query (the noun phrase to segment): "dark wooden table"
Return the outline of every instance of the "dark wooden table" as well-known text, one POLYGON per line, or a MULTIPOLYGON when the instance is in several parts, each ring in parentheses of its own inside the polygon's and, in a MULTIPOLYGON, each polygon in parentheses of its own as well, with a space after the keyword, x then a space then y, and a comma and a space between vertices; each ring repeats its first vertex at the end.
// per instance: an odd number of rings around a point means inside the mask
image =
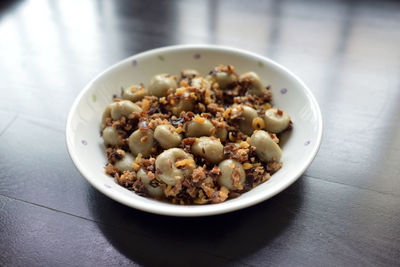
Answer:
POLYGON ((81 266, 178 265, 311 266, 400 266, 400 2, 381 1, 128 1, 89 0, 85 1, 44 1, 1 1, 0 7, 0 266, 81 266), (65 125, 68 112, 73 100, 88 81, 108 66, 130 55, 153 48, 182 43, 206 43, 227 45, 247 49, 273 59, 294 71, 308 84, 320 104, 324 120, 324 136, 320 151, 310 168, 295 184, 277 196, 256 206, 229 214, 200 218, 176 218, 149 214, 126 207, 104 196, 91 187, 78 173, 68 155, 65 142, 65 125))

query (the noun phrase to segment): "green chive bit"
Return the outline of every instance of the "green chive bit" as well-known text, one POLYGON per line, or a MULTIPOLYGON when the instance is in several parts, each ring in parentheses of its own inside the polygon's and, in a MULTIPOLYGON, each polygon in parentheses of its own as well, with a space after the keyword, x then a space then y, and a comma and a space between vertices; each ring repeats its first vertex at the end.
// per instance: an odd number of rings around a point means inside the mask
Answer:
POLYGON ((164 61, 165 59, 163 56, 159 55, 158 58, 160 61, 164 61))
POLYGON ((93 94, 92 97, 93 102, 96 102, 97 101, 97 97, 96 94, 93 94))

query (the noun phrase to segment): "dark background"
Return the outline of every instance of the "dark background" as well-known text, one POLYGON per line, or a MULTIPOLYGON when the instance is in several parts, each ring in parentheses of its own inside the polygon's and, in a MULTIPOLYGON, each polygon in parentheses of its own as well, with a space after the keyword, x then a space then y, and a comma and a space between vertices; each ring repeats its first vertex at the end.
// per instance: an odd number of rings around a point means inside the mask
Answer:
POLYGON ((177 265, 314 266, 400 266, 400 58, 400 1, 149 1, 69 0, 55 1, 38 0, 34 1, 2 1, 0 5, 0 266, 82 266, 177 265), (65 125, 68 112, 74 99, 88 81, 108 66, 135 53, 162 46, 189 43, 223 44, 249 50, 271 58, 287 67, 303 79, 313 92, 320 104, 324 120, 324 133, 322 146, 312 165, 296 183, 279 195, 254 207, 224 215, 200 218, 175 218, 149 214, 126 207, 100 194, 81 177, 68 156, 65 143, 65 125))

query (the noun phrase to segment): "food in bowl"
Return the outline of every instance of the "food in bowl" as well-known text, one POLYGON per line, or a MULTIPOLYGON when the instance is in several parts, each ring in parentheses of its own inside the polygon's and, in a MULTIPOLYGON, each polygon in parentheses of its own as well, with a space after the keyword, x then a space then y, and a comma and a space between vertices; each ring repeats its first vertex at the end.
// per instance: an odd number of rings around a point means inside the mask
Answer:
POLYGON ((140 195, 170 202, 176 204, 212 204, 224 202, 228 199, 237 197, 269 179, 271 175, 282 167, 280 160, 282 153, 279 143, 280 134, 293 128, 290 116, 282 110, 272 106, 272 94, 267 85, 265 87, 257 73, 250 71, 239 76, 231 65, 219 65, 203 78, 197 70, 189 69, 182 70, 179 77, 165 73, 154 75, 147 87, 142 84, 123 89, 121 97, 114 96, 114 102, 107 106, 102 117, 101 133, 107 150, 108 162, 104 171, 115 178, 117 183, 140 195))

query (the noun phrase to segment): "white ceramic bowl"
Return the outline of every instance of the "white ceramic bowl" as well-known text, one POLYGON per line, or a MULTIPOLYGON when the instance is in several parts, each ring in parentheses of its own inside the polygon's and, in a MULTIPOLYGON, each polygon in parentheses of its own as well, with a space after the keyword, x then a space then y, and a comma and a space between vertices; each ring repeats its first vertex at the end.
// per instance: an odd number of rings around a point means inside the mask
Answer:
POLYGON ((322 133, 322 120, 319 107, 311 92, 303 82, 287 69, 264 57, 246 51, 226 47, 207 45, 184 45, 167 47, 152 50, 132 56, 107 69, 92 80, 78 96, 73 104, 69 114, 66 129, 66 139, 69 153, 76 167, 89 183, 105 195, 125 205, 145 211, 158 214, 178 216, 202 216, 218 214, 229 212, 250 206, 270 198, 285 189, 299 178, 313 160, 320 146, 322 133), (125 87, 142 82, 147 86, 152 76, 159 73, 168 73, 178 75, 183 68, 193 68, 199 70, 203 76, 217 64, 232 64, 238 74, 253 70, 258 73, 265 85, 271 85, 274 104, 285 111, 291 116, 294 127, 286 141, 283 147, 283 168, 273 175, 271 179, 239 197, 219 204, 188 206, 179 206, 142 197, 116 184, 112 178, 104 173, 104 166, 106 162, 105 149, 99 133, 102 114, 106 106, 112 102, 112 95, 121 93, 121 87, 125 87))

